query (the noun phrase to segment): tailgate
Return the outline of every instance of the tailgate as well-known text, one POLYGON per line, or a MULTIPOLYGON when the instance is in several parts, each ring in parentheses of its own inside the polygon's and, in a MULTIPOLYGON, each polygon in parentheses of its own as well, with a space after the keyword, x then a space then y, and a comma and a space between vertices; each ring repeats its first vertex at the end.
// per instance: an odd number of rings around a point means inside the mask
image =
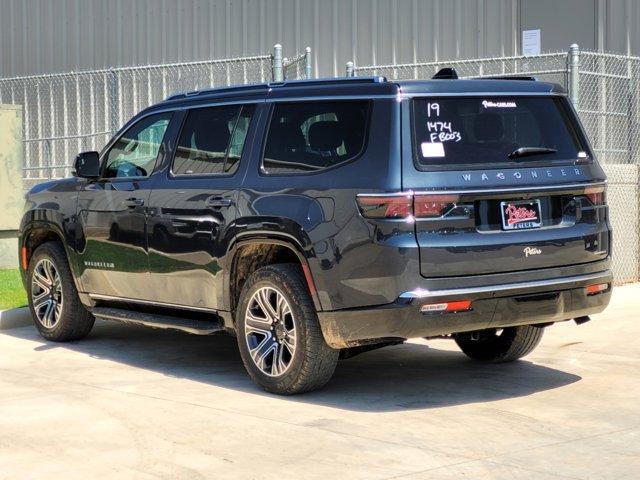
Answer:
POLYGON ((414 197, 417 213, 425 202, 433 211, 435 204, 443 215, 433 218, 416 218, 415 229, 420 252, 421 274, 426 277, 458 276, 506 272, 579 264, 601 260, 607 257, 609 249, 609 232, 606 219, 606 208, 599 200, 603 186, 562 188, 543 191, 535 189, 506 192, 470 192, 458 194, 416 193, 414 197))
POLYGON ((538 269, 600 261, 608 256, 610 237, 604 193, 604 174, 595 160, 579 122, 565 97, 556 95, 544 96, 469 96, 414 97, 403 104, 411 127, 404 131, 402 181, 403 189, 414 193, 415 232, 419 248, 422 275, 429 278, 486 274, 538 269))

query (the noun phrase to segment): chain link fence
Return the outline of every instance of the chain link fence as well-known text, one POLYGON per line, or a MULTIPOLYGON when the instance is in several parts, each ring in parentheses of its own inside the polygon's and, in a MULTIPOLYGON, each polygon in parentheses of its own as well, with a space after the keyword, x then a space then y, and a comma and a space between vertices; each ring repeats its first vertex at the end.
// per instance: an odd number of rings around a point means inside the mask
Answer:
POLYGON ((298 79, 311 78, 311 73, 312 69, 311 62, 311 50, 308 46, 304 52, 289 59, 284 57, 283 64, 284 79, 298 79))
POLYGON ((597 157, 608 175, 608 200, 614 233, 613 238, 614 259, 613 266, 616 282, 621 283, 640 280, 640 103, 640 57, 635 57, 594 52, 580 52, 577 45, 572 45, 568 52, 552 53, 530 56, 521 56, 460 60, 447 60, 407 64, 356 66, 350 61, 346 66, 346 76, 384 76, 390 79, 429 79, 443 67, 453 67, 460 78, 476 78, 532 76, 539 80, 560 84, 567 90, 585 128, 597 157))
POLYGON ((498 58, 487 58, 464 60, 447 60, 407 64, 365 66, 359 67, 349 62, 346 71, 348 76, 383 76, 391 80, 410 79, 430 79, 441 69, 447 67, 454 68, 460 78, 485 78, 522 75, 533 76, 541 80, 557 83, 567 86, 567 53, 550 53, 534 57, 524 56, 518 56, 498 58))
MULTIPOLYGON (((8 78, 0 78, 0 104, 17 104, 23 107, 24 177, 26 187, 45 180, 68 176, 73 158, 79 151, 100 150, 123 124, 139 111, 164 99, 172 93, 222 86, 275 81, 278 73, 274 54, 226 59, 135 67, 116 68, 82 72, 8 78)), ((295 56, 282 67, 279 80, 311 78, 311 51, 308 47, 303 53, 295 56)))

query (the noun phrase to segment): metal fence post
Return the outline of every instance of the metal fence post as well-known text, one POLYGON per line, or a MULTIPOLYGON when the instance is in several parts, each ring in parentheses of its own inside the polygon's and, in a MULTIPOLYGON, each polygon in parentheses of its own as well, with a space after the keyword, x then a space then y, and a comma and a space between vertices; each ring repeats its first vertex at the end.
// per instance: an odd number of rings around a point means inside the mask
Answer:
POLYGON ((109 115, 110 123, 108 128, 112 134, 117 130, 118 123, 118 119, 117 82, 116 73, 113 69, 109 69, 109 96, 110 100, 109 105, 109 115))
POLYGON ((346 63, 346 77, 354 77, 355 75, 354 66, 354 62, 350 61, 346 63))
POLYGON ((273 82, 281 82, 284 80, 283 67, 282 46, 279 44, 274 45, 273 64, 273 82))
POLYGON ((312 77, 312 73, 311 52, 311 48, 306 46, 305 51, 305 71, 306 79, 311 79, 312 77))
POLYGON ((577 111, 579 104, 579 73, 580 57, 579 46, 576 44, 572 44, 569 49, 568 56, 568 82, 569 96, 572 103, 577 111))

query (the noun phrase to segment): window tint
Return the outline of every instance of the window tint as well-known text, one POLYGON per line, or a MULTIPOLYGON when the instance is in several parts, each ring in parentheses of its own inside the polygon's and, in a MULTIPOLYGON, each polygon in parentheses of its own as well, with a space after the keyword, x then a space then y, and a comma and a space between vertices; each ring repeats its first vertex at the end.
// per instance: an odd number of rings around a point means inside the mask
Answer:
POLYGON ((245 141, 254 106, 229 105, 225 106, 195 109, 190 111, 181 133, 173 165, 173 174, 178 175, 195 175, 232 174, 237 170, 245 141))
POLYGON ((145 177, 151 174, 154 168, 163 138, 173 113, 168 112, 149 116, 142 119, 127 130, 108 152, 103 177, 108 178, 135 177, 145 177))
POLYGON ((273 174, 288 173, 308 173, 322 170, 348 161, 360 154, 365 144, 369 105, 369 101, 334 101, 327 102, 283 103, 275 105, 268 132, 263 163, 263 171, 273 174))
POLYGON ((575 160, 586 147, 581 142, 563 99, 531 97, 468 97, 464 98, 444 98, 414 99, 413 104, 413 123, 418 165, 426 166, 467 165, 516 162, 521 163, 552 160, 575 160), (521 147, 530 149, 529 154, 520 156, 512 153, 521 147))

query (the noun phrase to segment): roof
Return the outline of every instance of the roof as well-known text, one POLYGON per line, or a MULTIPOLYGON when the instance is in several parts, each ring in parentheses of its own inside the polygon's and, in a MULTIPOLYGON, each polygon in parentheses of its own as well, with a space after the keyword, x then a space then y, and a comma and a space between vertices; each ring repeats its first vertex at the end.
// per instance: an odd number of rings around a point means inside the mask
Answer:
POLYGON ((218 100, 236 100, 262 99, 266 96, 272 99, 293 99, 311 97, 338 96, 378 96, 397 95, 400 91, 404 94, 514 94, 565 94, 563 87, 557 84, 536 81, 524 78, 518 79, 453 79, 419 80, 388 80, 383 77, 345 77, 341 78, 302 80, 234 86, 208 89, 191 92, 174 94, 162 102, 151 107, 147 110, 177 105, 207 103, 218 100))

